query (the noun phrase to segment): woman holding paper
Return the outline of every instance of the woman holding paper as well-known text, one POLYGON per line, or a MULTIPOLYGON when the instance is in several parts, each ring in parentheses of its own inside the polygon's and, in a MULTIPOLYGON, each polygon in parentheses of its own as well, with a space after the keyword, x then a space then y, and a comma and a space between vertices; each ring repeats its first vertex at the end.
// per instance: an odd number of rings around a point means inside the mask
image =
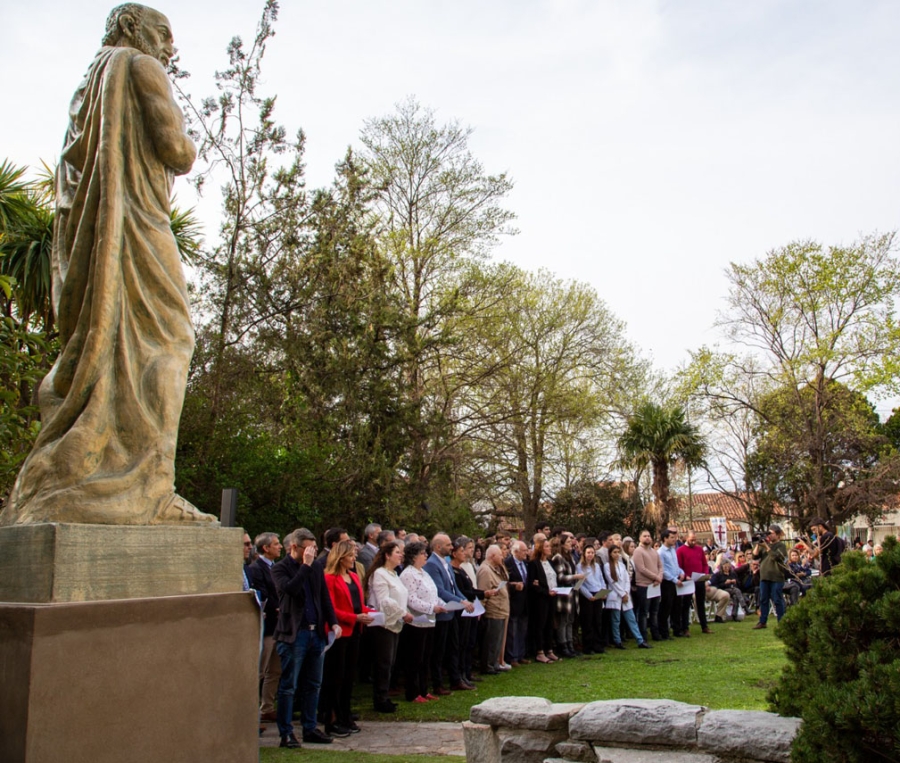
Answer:
MULTIPOLYGON (((567 595, 557 595, 556 599, 557 617, 557 623, 556 641, 562 657, 577 657, 574 647, 574 624, 576 613, 578 595, 570 591, 567 595)), ((566 532, 553 540, 554 554, 552 558, 552 564, 557 578, 557 587, 571 588, 579 581, 583 579, 584 575, 576 572, 575 564, 572 553, 575 539, 571 533, 566 532)))
POLYGON ((638 648, 650 649, 651 647, 642 636, 636 622, 633 611, 633 603, 631 599, 630 578, 626 566, 621 557, 621 548, 614 546, 609 549, 609 561, 604 567, 604 573, 611 590, 604 605, 611 613, 611 627, 614 646, 619 649, 626 649, 621 639, 620 624, 622 616, 635 639, 638 643, 638 648))
POLYGON ((407 701, 421 703, 438 699, 427 690, 428 672, 433 646, 435 622, 434 615, 446 611, 443 601, 439 598, 434 581, 423 569, 428 557, 427 546, 424 542, 415 542, 405 546, 404 568, 399 578, 408 591, 408 608, 414 617, 404 628, 402 634, 407 701))
POLYGON ((596 598, 600 592, 607 588, 602 568, 596 557, 596 551, 591 538, 585 544, 582 558, 576 568, 579 573, 584 575, 584 581, 579 590, 583 654, 588 655, 596 653, 601 654, 605 652, 602 642, 602 619, 604 603, 602 598, 596 598))
POLYGON ((378 713, 394 713, 397 705, 389 699, 390 677, 396 661, 397 649, 404 623, 411 623, 414 617, 407 610, 408 592, 395 570, 403 561, 403 544, 393 541, 382 546, 374 558, 365 578, 365 589, 369 606, 383 617, 383 624, 379 619, 369 625, 369 634, 372 640, 373 666, 373 694, 374 708, 378 713))
MULTIPOLYGON (((485 592, 477 588, 468 570, 474 547, 474 540, 465 536, 459 536, 452 543, 450 561, 456 585, 462 595, 472 602, 485 599, 485 592)), ((473 666, 473 655, 477 637, 478 625, 477 617, 463 616, 461 612, 457 614, 459 629, 459 651, 457 656, 450 655, 450 659, 458 658, 458 667, 462 679, 459 684, 450 686, 451 690, 474 689, 473 666)))
POLYGON ((354 680, 357 670, 360 637, 363 627, 372 621, 371 609, 364 604, 363 588, 355 571, 357 547, 353 541, 345 540, 333 544, 326 561, 324 578, 329 591, 337 620, 342 633, 325 655, 323 679, 320 698, 320 710, 325 717, 325 732, 333 736, 343 737, 360 730, 351 717, 351 700, 354 680))
POLYGON ((557 582, 555 571, 550 561, 552 547, 543 534, 537 534, 534 540, 534 548, 528 566, 528 578, 531 582, 529 604, 530 624, 529 629, 537 649, 536 661, 542 663, 556 662, 560 659, 553 653, 553 604, 557 582))

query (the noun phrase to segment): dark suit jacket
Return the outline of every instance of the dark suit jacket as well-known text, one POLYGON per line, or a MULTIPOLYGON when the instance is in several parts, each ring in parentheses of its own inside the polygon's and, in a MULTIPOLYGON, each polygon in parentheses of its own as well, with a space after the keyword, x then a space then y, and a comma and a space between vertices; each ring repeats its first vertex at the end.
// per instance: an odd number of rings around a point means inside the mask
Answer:
POLYGON ((280 612, 275 632, 275 640, 287 643, 294 643, 304 615, 306 599, 305 585, 308 580, 316 614, 316 630, 322 639, 326 639, 326 625, 334 627, 337 623, 330 596, 324 580, 324 574, 321 568, 299 563, 289 555, 273 566, 272 575, 278 592, 280 612))
POLYGON ((245 568, 250 586, 257 591, 263 601, 264 613, 264 637, 273 636, 277 625, 278 616, 279 598, 270 567, 263 559, 259 558, 255 562, 245 568))
MULTIPOLYGON (((530 579, 523 580, 520 573, 514 557, 511 553, 504 561, 508 573, 510 585, 508 587, 510 606, 510 617, 523 616, 527 614, 527 603, 529 591, 528 586, 530 579), (525 585, 522 591, 517 590, 510 584, 522 581, 525 585)), ((526 568, 526 577, 528 562, 526 559, 523 563, 526 568)))

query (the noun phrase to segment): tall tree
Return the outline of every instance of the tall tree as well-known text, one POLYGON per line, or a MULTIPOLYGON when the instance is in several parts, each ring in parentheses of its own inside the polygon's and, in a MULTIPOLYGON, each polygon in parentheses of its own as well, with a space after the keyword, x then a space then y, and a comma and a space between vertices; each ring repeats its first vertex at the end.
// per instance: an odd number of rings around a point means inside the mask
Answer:
MULTIPOLYGON (((900 333, 895 318, 895 302, 900 293, 900 263, 894 255, 894 235, 868 235, 851 245, 825 247, 813 241, 794 242, 747 265, 732 264, 726 272, 730 283, 728 309, 719 322, 733 342, 749 347, 749 356, 705 353, 695 375, 701 395, 724 410, 741 411, 753 420, 753 432, 781 431, 764 404, 773 393, 790 396, 794 420, 790 428, 796 450, 805 454, 806 500, 795 504, 801 526, 813 515, 838 519, 849 516, 851 501, 843 500, 842 490, 856 489, 850 481, 842 480, 832 489, 831 442, 844 438, 841 429, 849 420, 840 413, 846 399, 836 382, 862 395, 896 392, 900 378, 900 333)), ((745 488, 752 488, 755 481, 745 474, 745 488)), ((748 450, 748 457, 757 446, 754 442, 748 450)))
POLYGON ((438 474, 447 474, 446 451, 442 444, 448 433, 444 412, 449 406, 441 381, 442 354, 461 340, 461 323, 477 300, 470 299, 478 283, 467 263, 486 256, 502 234, 514 233, 510 224, 515 215, 501 205, 513 184, 505 174, 489 175, 467 146, 472 130, 454 121, 439 125, 433 112, 411 98, 399 104, 393 114, 367 122, 360 137, 364 147, 362 157, 375 190, 374 208, 379 245, 390 265, 391 287, 402 304, 405 325, 398 339, 411 416, 409 427, 411 443, 405 469, 412 502, 425 503, 435 492, 431 483, 438 474))
POLYGON ((687 421, 684 409, 679 406, 665 407, 649 401, 639 406, 629 418, 625 429, 618 441, 622 466, 643 470, 649 467, 652 474, 652 491, 654 498, 654 520, 659 534, 668 527, 675 505, 675 500, 670 491, 670 469, 679 466, 695 468, 704 465, 705 446, 695 425, 687 421))
MULTIPOLYGON (((495 367, 495 372, 485 377, 465 402, 482 416, 484 427, 473 431, 467 452, 473 468, 482 472, 484 493, 477 498, 509 494, 521 508, 524 527, 531 532, 544 500, 558 487, 562 464, 579 440, 593 441, 604 425, 625 411, 628 397, 637 394, 645 379, 646 368, 624 336, 624 324, 615 318, 591 287, 579 282, 565 282, 545 272, 529 273, 504 266, 516 276, 507 298, 497 305, 495 319, 483 322, 468 335, 474 351, 495 367)), ((598 474, 580 475, 596 479, 598 474)))

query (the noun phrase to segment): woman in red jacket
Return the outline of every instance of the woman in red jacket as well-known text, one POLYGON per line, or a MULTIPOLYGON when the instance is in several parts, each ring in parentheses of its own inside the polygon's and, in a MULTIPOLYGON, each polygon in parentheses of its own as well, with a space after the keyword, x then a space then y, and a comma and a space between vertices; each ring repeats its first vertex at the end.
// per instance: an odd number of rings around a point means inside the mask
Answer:
POLYGON ((351 717, 351 700, 354 678, 357 672, 360 636, 362 627, 373 620, 368 613, 373 611, 365 605, 362 585, 355 571, 357 548, 354 542, 349 540, 336 542, 329 552, 325 567, 325 580, 342 634, 326 653, 319 711, 325 716, 325 732, 332 736, 345 737, 360 730, 351 717))

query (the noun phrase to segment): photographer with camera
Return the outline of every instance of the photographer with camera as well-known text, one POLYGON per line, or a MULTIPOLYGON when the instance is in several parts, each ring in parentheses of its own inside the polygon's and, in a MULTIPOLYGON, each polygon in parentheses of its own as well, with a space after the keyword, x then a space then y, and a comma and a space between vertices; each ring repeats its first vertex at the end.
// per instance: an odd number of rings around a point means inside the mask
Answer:
POLYGON ((764 538, 759 538, 752 550, 752 558, 760 560, 760 619, 753 629, 766 629, 770 603, 774 603, 777 621, 781 621, 785 611, 783 592, 785 578, 787 550, 783 540, 783 530, 778 524, 771 524, 764 538))

